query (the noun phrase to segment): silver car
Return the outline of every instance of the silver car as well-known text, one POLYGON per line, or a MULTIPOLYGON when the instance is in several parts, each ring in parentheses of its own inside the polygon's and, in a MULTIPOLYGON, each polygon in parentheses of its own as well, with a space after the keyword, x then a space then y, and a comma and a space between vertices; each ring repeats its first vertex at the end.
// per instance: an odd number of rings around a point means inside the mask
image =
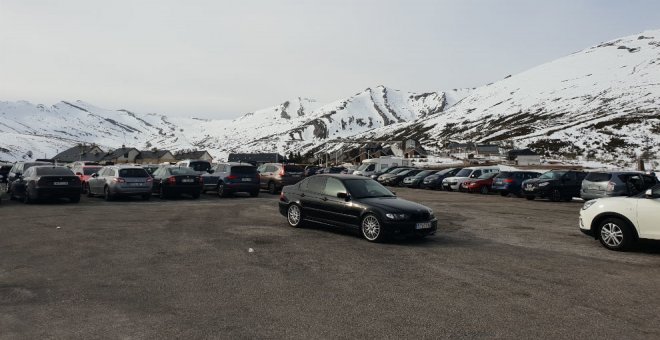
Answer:
POLYGON ((98 173, 93 174, 88 181, 89 187, 88 196, 102 196, 109 201, 121 196, 141 196, 143 200, 149 200, 151 196, 153 183, 153 179, 145 169, 137 166, 130 166, 115 165, 111 166, 106 166, 100 169, 98 173))
POLYGON ((588 200, 607 197, 622 196, 632 196, 638 194, 655 185, 658 181, 654 176, 648 175, 641 172, 630 171, 618 172, 614 171, 612 172, 589 172, 583 181, 580 194, 582 199, 588 200))

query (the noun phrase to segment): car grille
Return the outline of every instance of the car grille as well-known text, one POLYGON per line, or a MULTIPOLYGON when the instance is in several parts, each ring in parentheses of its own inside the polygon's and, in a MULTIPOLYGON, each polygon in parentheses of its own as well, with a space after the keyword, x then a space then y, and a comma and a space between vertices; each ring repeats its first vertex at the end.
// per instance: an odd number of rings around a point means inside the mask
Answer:
POLYGON ((411 220, 414 221, 426 221, 430 220, 430 214, 427 210, 426 212, 420 212, 411 214, 411 220))

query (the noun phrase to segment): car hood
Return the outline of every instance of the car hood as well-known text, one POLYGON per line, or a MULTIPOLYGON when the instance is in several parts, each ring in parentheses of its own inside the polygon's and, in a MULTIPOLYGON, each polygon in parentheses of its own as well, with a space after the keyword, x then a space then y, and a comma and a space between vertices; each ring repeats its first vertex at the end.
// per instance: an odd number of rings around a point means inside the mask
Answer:
POLYGON ((358 201, 364 204, 378 208, 388 212, 401 213, 421 212, 426 211, 431 209, 423 205, 396 197, 380 197, 378 198, 368 198, 358 199, 358 201))

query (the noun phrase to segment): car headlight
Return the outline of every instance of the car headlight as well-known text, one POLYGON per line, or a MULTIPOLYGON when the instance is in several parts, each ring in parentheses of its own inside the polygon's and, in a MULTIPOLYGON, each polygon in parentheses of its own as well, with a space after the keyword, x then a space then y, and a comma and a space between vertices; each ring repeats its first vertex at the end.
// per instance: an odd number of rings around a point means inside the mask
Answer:
POLYGON ((586 210, 587 209, 593 205, 598 201, 595 200, 589 200, 591 201, 586 201, 583 206, 582 209, 582 210, 586 210))
POLYGON ((544 187, 548 185, 550 183, 546 182, 542 182, 544 183, 540 183, 539 186, 540 187, 544 187))
POLYGON ((388 213, 385 215, 388 219, 395 220, 403 220, 407 219, 407 215, 405 214, 400 214, 388 213))

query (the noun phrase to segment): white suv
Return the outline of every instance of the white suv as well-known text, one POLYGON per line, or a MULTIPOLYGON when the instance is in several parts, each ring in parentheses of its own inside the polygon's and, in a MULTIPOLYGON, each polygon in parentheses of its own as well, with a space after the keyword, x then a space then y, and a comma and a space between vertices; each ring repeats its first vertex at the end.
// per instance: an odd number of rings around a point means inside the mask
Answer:
POLYGON ((660 193, 660 185, 656 185, 641 195, 633 197, 618 197, 598 199, 586 202, 580 213, 580 230, 584 233, 599 239, 603 246, 612 250, 625 250, 629 248, 639 239, 647 239, 660 240, 660 193))
POLYGON ((474 179, 479 177, 484 174, 493 173, 499 173, 499 167, 468 167, 461 170, 454 176, 443 179, 442 184, 442 189, 449 191, 458 190, 462 190, 461 184, 466 181, 470 179, 474 179))

